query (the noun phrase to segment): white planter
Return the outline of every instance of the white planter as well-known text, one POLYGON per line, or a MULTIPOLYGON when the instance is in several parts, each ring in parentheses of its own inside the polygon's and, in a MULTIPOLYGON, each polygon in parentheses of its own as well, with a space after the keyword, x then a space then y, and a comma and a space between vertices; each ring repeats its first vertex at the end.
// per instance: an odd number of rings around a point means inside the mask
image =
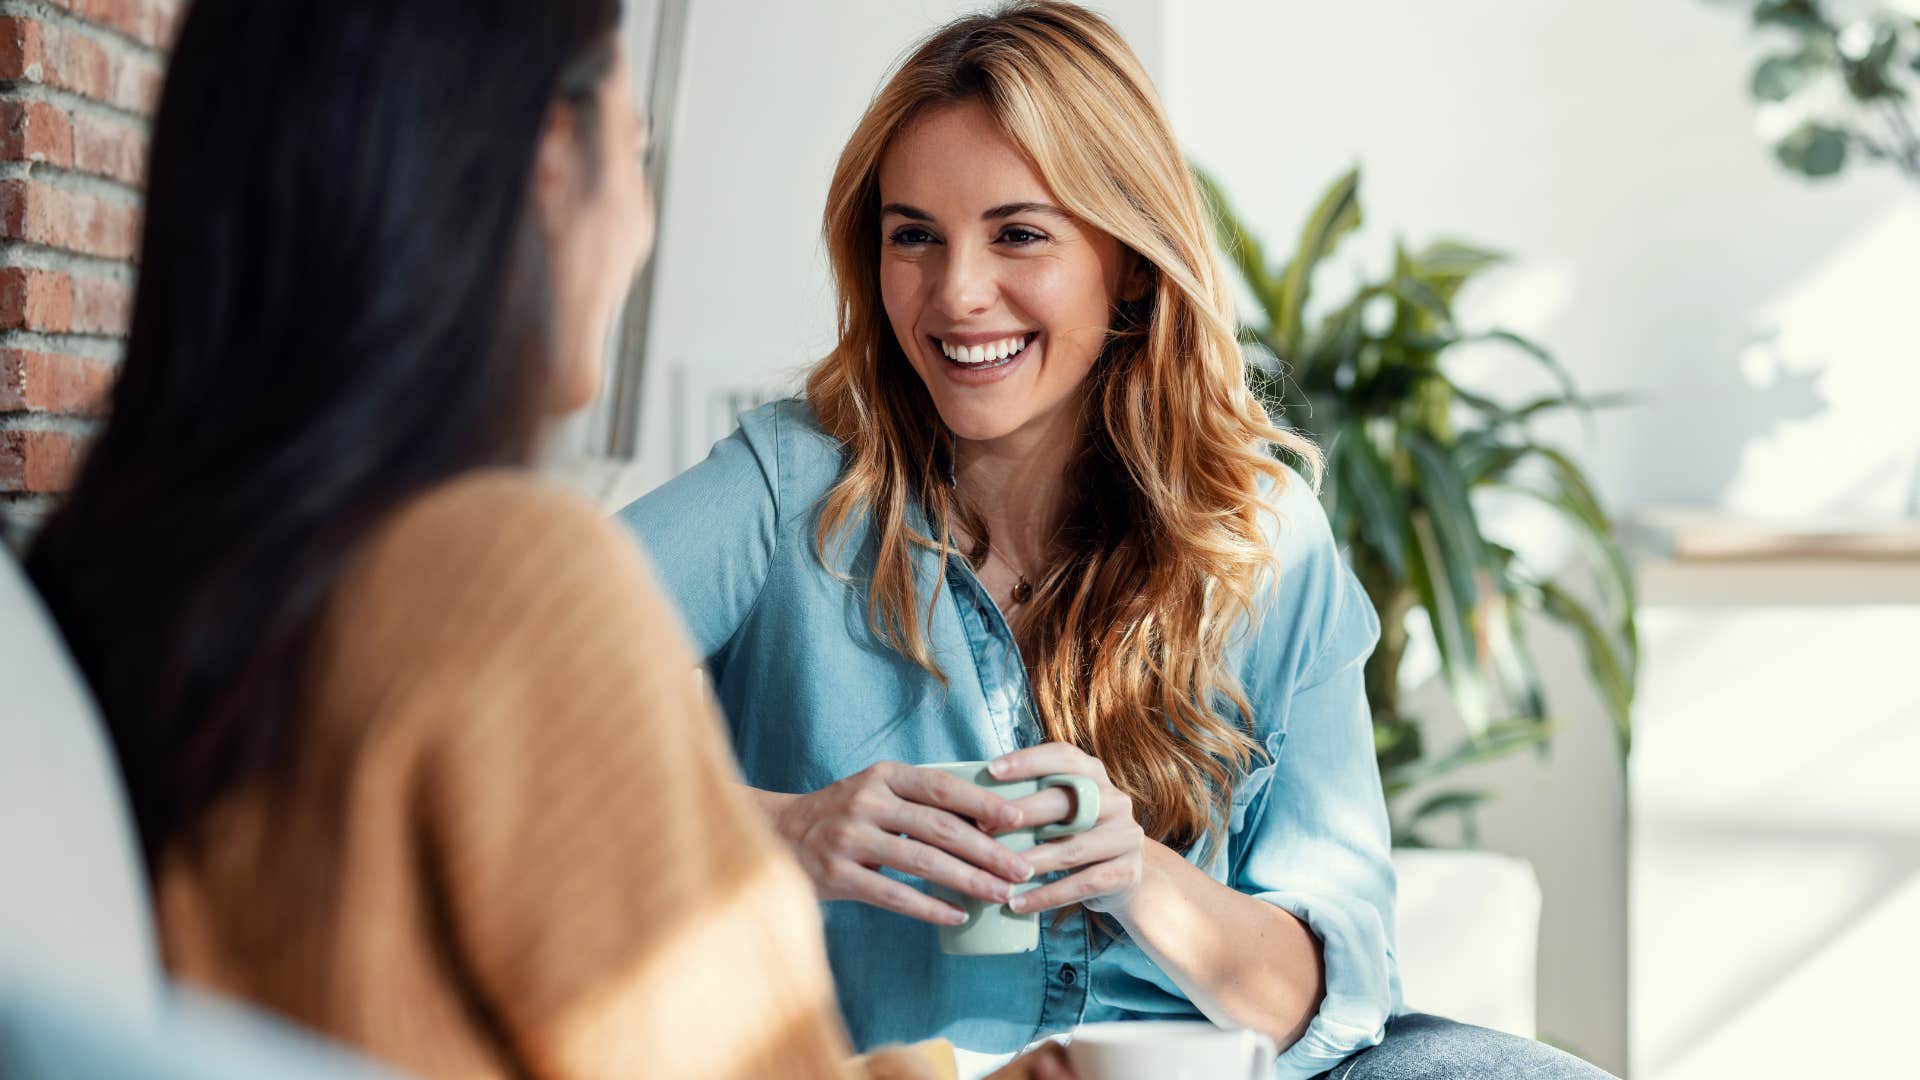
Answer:
POLYGON ((1541 893, 1533 868, 1526 860, 1484 851, 1408 849, 1394 852, 1393 860, 1398 877, 1398 963, 1409 1008, 1530 1038, 1535 1036, 1536 972, 1541 893))

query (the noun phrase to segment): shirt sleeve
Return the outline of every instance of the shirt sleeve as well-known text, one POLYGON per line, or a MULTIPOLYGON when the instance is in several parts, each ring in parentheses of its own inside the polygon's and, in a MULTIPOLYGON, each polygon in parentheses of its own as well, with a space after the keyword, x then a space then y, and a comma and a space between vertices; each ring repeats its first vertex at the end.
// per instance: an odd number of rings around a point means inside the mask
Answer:
POLYGON ((431 688, 433 717, 415 781, 424 887, 437 899, 452 963, 527 1075, 543 1080, 592 1076, 844 1078, 847 1056, 811 888, 747 801, 716 716, 699 691, 691 649, 632 543, 586 503, 546 496, 528 500, 510 489, 492 494, 488 553, 470 558, 456 533, 469 514, 423 536, 405 577, 446 602, 418 605, 435 614, 414 685, 431 688))
POLYGON ((707 459, 619 511, 618 520, 641 540, 654 557, 660 579, 682 615, 701 657, 710 660, 731 640, 755 604, 769 572, 780 520, 780 411, 775 409, 749 415, 737 431, 715 445, 707 459))
POLYGON ((1390 855, 1390 834, 1362 672, 1380 631, 1371 603, 1336 547, 1319 504, 1297 476, 1280 502, 1280 568, 1250 653, 1247 689, 1271 764, 1247 779, 1253 793, 1236 817, 1240 832, 1230 838, 1232 886, 1296 915, 1318 937, 1323 951, 1326 995, 1304 1035, 1281 1055, 1277 1077, 1308 1078, 1381 1041, 1397 1000, 1393 929, 1395 885, 1390 855))

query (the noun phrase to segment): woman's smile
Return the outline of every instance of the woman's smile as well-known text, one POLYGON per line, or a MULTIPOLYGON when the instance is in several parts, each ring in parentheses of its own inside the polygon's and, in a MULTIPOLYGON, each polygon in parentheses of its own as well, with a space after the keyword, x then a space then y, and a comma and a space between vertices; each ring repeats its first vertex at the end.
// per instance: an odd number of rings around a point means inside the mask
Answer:
POLYGON ((946 363, 939 366, 948 378, 963 385, 978 385, 1002 380, 1031 355, 1037 357, 1040 334, 1037 330, 1007 334, 983 334, 927 336, 933 350, 945 359, 946 363))

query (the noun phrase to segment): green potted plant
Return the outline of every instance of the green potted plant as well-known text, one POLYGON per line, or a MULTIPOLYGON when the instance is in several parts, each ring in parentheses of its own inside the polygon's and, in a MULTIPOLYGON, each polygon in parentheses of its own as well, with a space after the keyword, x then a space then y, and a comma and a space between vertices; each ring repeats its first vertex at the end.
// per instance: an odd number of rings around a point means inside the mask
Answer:
POLYGON ((1506 330, 1464 330, 1454 319, 1454 299, 1469 279, 1502 261, 1502 255, 1468 244, 1441 240, 1414 252, 1396 243, 1390 272, 1359 284, 1352 294, 1312 303, 1316 269, 1361 222, 1360 175, 1356 169, 1338 178, 1314 208, 1288 260, 1276 264, 1232 210, 1220 186, 1202 173, 1199 178, 1220 227, 1222 244, 1257 304, 1258 318, 1243 325, 1251 387, 1277 418, 1309 431, 1328 455, 1322 495, 1335 533, 1381 618, 1382 638, 1365 669, 1377 751, 1398 847, 1427 846, 1432 818, 1457 815, 1467 843, 1473 844, 1473 809, 1489 796, 1481 790, 1433 790, 1433 782, 1458 769, 1529 747, 1544 748, 1553 729, 1552 711, 1521 627, 1521 612, 1533 611, 1571 627, 1583 644, 1589 670, 1609 710, 1622 759, 1628 748, 1638 652, 1632 578, 1607 516, 1573 457, 1536 436, 1531 423, 1544 415, 1613 403, 1584 397, 1546 349, 1506 330), (1573 589, 1530 570, 1516 552, 1489 539, 1482 528, 1481 496, 1495 492, 1538 501, 1562 515, 1580 541, 1594 589, 1573 589), (1422 723, 1402 706, 1401 668, 1409 647, 1408 618, 1422 616, 1431 628, 1447 687, 1468 735, 1457 745, 1434 749, 1422 723), (1507 405, 1469 390, 1449 376, 1451 350, 1472 343, 1493 343, 1545 367, 1558 389, 1532 400, 1507 405))

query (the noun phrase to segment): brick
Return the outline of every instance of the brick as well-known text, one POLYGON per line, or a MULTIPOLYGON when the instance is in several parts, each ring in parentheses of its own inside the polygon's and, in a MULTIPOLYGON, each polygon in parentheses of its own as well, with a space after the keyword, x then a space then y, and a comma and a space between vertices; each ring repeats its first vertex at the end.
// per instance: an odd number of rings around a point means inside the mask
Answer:
POLYGON ((84 440, 65 432, 14 429, 0 431, 0 492, 19 493, 52 493, 66 490, 70 485, 85 448, 84 440))
POLYGON ((162 70, 156 62, 127 45, 81 33, 28 16, 0 16, 0 80, 14 80, 49 85, 132 112, 150 115, 158 96, 162 70))
POLYGON ((12 100, 0 100, 0 160, 23 162, 41 162, 61 167, 72 166, 75 152, 75 130, 66 111, 48 102, 12 100))
POLYGON ((79 171, 137 187, 144 183, 147 143, 146 134, 136 125, 84 115, 71 118, 71 167, 79 171))
POLYGON ((136 187, 143 183, 147 148, 146 132, 137 124, 85 113, 75 115, 49 102, 0 99, 0 160, 39 163, 74 170, 136 187))
POLYGON ((51 0, 54 6, 67 10, 91 22, 114 29, 149 46, 163 48, 170 44, 183 8, 177 0, 51 0))
POLYGON ((67 333, 73 325, 74 301, 74 283, 66 273, 8 267, 0 269, 0 329, 25 329, 51 333, 67 333))
POLYGON ((113 365, 76 356, 9 349, 0 351, 0 412, 28 412, 96 416, 105 414, 116 373, 113 365))
POLYGON ((90 275, 72 275, 57 271, 5 267, 0 269, 0 329, 20 329, 46 333, 74 333, 104 335, 125 335, 134 294, 129 284, 90 275))
POLYGON ((72 301, 70 331, 75 333, 105 335, 125 335, 130 324, 134 290, 130 285, 108 279, 82 275, 71 279, 72 301))
POLYGON ((0 240, 31 243, 73 252, 113 259, 130 260, 138 251, 139 214, 133 207, 58 188, 42 181, 13 179, 0 181, 0 240))

